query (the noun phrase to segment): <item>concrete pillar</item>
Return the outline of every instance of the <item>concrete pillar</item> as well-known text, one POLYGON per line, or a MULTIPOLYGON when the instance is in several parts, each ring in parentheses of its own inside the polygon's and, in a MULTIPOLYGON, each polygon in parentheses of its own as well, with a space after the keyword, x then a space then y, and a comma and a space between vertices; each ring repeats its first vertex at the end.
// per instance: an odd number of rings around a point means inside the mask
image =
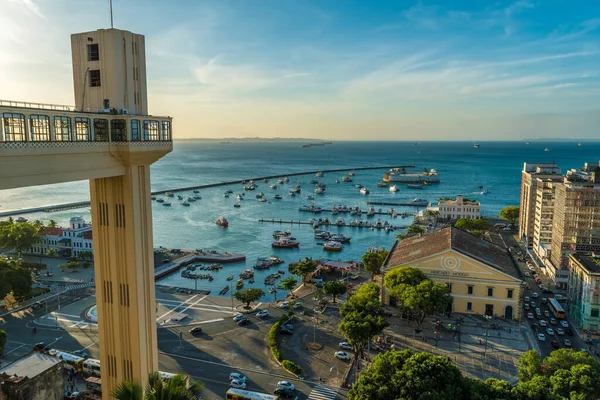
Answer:
POLYGON ((153 253, 153 245, 150 182, 150 169, 148 165, 128 165, 123 176, 90 180, 97 309, 98 319, 99 344, 101 349, 101 372, 103 399, 112 399, 110 394, 116 385, 126 379, 145 383, 148 373, 158 370, 153 253))

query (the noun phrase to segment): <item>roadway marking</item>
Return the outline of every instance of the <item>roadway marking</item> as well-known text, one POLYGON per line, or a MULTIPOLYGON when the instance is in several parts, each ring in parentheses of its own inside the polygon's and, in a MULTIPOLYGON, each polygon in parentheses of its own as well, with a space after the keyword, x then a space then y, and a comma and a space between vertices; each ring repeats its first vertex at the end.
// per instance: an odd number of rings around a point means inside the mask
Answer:
POLYGON ((7 352, 3 353, 3 355, 7 355, 25 346, 25 344, 22 344, 20 345, 12 350, 11 350, 7 352))
POLYGON ((185 304, 189 304, 187 303, 200 295, 198 294, 195 295, 188 299, 183 302, 181 302, 176 306, 164 314, 156 318, 156 320, 157 322, 162 319, 164 320, 164 317, 169 314, 175 311, 176 309, 185 304))
POLYGON ((51 316, 55 315, 71 317, 79 319, 82 317, 79 315, 68 314, 62 313, 51 312, 50 314, 51 316))
POLYGON ((95 345, 97 345, 97 344, 96 342, 92 342, 91 344, 83 348, 85 350, 95 345))
POLYGON ((191 305, 189 305, 182 310, 181 310, 177 312, 183 313, 189 309, 191 307, 196 305, 206 298, 207 297, 209 297, 206 294, 205 296, 201 298, 193 303, 187 303, 191 305))
MULTIPOLYGON (((169 299, 156 298, 159 303, 164 303, 179 304, 179 305, 183 304, 183 302, 169 299)), ((233 307, 228 306, 224 306, 213 304, 203 304, 203 306, 207 307, 220 308, 229 309, 233 309, 233 307)))

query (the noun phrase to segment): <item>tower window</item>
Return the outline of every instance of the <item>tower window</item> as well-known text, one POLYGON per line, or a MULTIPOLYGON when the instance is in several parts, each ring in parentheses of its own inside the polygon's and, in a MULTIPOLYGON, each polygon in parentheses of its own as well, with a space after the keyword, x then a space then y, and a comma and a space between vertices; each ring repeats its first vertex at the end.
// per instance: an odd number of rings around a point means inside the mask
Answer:
POLYGON ((89 73, 90 87, 100 87, 101 85, 100 71, 98 70, 90 70, 89 73))
POLYGON ((99 49, 98 44, 89 44, 88 46, 87 44, 88 61, 98 61, 99 59, 99 49))

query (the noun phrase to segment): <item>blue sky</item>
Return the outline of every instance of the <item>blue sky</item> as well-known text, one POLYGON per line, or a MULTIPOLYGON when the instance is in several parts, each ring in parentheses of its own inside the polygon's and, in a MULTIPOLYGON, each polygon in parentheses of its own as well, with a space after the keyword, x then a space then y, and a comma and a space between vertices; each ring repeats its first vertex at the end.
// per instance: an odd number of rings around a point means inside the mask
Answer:
MULTIPOLYGON (((545 137, 599 138, 600 116, 600 1, 406 1, 302 1, 270 0, 252 1, 114 0, 115 27, 146 35, 150 112, 174 116, 177 137, 307 137, 341 139, 439 139, 495 140, 545 137)), ((0 16, 0 41, 4 43, 0 63, 0 98, 73 104, 69 33, 109 27, 108 0, 1 0, 3 12, 0 16)))

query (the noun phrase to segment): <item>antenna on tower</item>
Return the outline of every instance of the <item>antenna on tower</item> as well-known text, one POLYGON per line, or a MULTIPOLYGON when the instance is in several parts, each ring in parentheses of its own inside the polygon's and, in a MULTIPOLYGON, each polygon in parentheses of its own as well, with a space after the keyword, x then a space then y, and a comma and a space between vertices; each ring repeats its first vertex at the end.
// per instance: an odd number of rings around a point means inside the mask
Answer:
POLYGON ((109 0, 110 6, 110 19, 111 29, 114 28, 113 23, 113 13, 112 0, 109 0))

